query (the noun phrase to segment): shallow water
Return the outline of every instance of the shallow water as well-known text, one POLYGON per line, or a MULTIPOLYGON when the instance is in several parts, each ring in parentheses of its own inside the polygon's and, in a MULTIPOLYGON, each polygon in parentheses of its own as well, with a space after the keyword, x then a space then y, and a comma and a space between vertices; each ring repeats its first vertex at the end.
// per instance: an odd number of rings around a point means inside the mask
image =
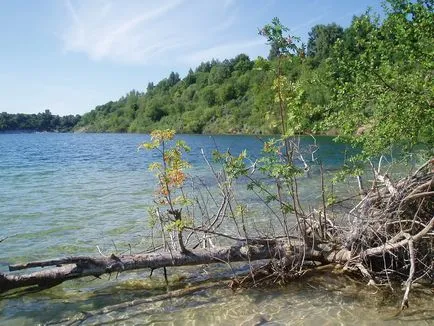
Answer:
MULTIPOLYGON (((97 248, 104 253, 132 251, 138 252, 148 248, 150 231, 147 220, 147 208, 151 205, 155 182, 146 166, 156 157, 151 153, 137 150, 138 144, 150 138, 146 135, 106 134, 64 134, 40 133, 36 134, 0 134, 0 238, 8 237, 0 246, 0 271, 6 272, 8 264, 39 259, 46 259, 81 254, 99 255, 97 248)), ((416 301, 406 313, 394 318, 400 298, 396 293, 384 300, 385 294, 376 294, 341 277, 332 277, 324 281, 312 280, 304 282, 296 282, 285 287, 265 290, 254 289, 233 292, 225 287, 200 291, 184 297, 169 299, 89 318, 84 324, 119 323, 129 324, 218 325, 243 324, 247 325, 322 324, 386 324, 411 322, 426 324, 433 320, 434 312, 430 302, 423 293, 410 299, 416 301)), ((0 324, 21 325, 55 322, 77 317, 82 311, 91 311, 137 298, 150 297, 166 292, 161 275, 155 275, 152 280, 148 279, 148 271, 126 273, 101 280, 87 279, 67 282, 54 288, 34 293, 12 293, 0 299, 0 324)), ((207 183, 212 181, 201 157, 200 147, 209 155, 216 145, 221 150, 229 149, 235 155, 246 147, 253 156, 258 155, 261 144, 255 137, 241 136, 183 136, 193 150, 187 157, 192 165, 191 174, 200 175, 207 183)), ((228 272, 226 266, 205 267, 171 269, 172 288, 188 287, 213 275, 221 276, 228 272)), ((331 142, 330 138, 318 137, 320 149, 317 154, 327 169, 336 169, 342 164, 345 147, 331 142)), ((304 199, 318 202, 318 195, 311 190, 318 182, 318 177, 302 179, 300 192, 304 199)), ((250 210, 260 215, 258 203, 250 198, 250 210)), ((307 147, 313 140, 306 138, 302 141, 307 147)))

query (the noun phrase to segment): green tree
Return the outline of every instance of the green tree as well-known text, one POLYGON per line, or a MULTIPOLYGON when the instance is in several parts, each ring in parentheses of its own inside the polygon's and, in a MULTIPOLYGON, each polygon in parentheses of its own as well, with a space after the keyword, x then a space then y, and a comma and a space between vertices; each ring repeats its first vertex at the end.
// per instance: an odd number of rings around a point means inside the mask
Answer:
POLYGON ((196 82, 196 78, 195 74, 191 68, 190 68, 187 75, 184 79, 184 80, 186 84, 186 86, 189 86, 195 83, 196 82))
POLYGON ((213 88, 209 86, 203 89, 202 95, 203 99, 208 106, 213 106, 215 103, 216 105, 216 94, 213 88))
POLYGON ((231 70, 229 65, 227 64, 220 64, 213 66, 210 71, 208 79, 208 83, 209 85, 216 84, 222 84, 225 79, 229 78, 231 74, 231 70))
POLYGON ((238 54, 232 61, 232 65, 234 70, 243 73, 245 73, 249 71, 253 68, 254 62, 250 60, 249 56, 248 56, 245 54, 238 54))
POLYGON ((271 60, 279 57, 286 54, 297 53, 298 48, 295 42, 300 39, 286 34, 290 30, 280 22, 279 18, 275 17, 272 20, 271 24, 266 24, 263 28, 259 30, 259 34, 267 38, 267 42, 270 46, 270 53, 268 59, 271 60))
POLYGON ((315 25, 309 33, 309 37, 307 45, 307 56, 314 58, 315 64, 319 64, 323 60, 329 57, 332 47, 337 40, 343 37, 344 31, 342 27, 334 23, 333 24, 323 25, 315 25))
POLYGON ((167 82, 168 80, 168 86, 171 87, 177 84, 180 80, 179 74, 174 72, 171 72, 169 76, 167 82))
POLYGON ((151 92, 155 87, 153 82, 149 82, 146 89, 147 93, 151 92))
POLYGON ((353 42, 359 50, 350 49, 344 41, 338 41, 330 68, 335 77, 336 90, 333 101, 334 112, 328 120, 331 125, 339 128, 341 135, 356 144, 362 145, 365 155, 373 155, 389 151, 393 146, 398 145, 410 148, 419 143, 426 143, 430 148, 434 148, 434 110, 433 106, 434 90, 432 75, 434 68, 434 15, 430 1, 388 0, 385 7, 386 16, 381 24, 376 16, 368 13, 353 21, 350 30, 354 38, 353 42))
POLYGON ((298 62, 296 55, 300 56, 302 52, 294 41, 298 41, 297 37, 287 35, 289 29, 282 24, 278 18, 274 18, 271 23, 264 26, 259 33, 267 38, 267 42, 273 49, 273 45, 278 52, 277 62, 277 66, 274 70, 275 76, 271 89, 274 94, 274 99, 279 108, 278 113, 279 119, 276 119, 274 110, 267 112, 265 119, 270 121, 273 128, 280 124, 280 132, 284 138, 302 131, 305 124, 300 122, 305 120, 305 116, 303 108, 303 91, 297 81, 293 81, 284 74, 286 65, 293 66, 298 62))

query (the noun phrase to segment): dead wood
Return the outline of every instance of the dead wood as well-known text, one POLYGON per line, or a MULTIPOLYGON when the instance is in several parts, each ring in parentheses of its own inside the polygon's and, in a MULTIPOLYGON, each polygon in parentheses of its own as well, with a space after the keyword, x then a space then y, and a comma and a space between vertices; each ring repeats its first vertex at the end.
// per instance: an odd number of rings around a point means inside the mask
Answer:
POLYGON ((262 259, 268 259, 284 255, 282 246, 275 245, 242 245, 214 248, 206 250, 200 249, 192 250, 187 253, 175 252, 163 252, 146 254, 126 255, 103 257, 89 257, 85 256, 43 261, 38 261, 10 266, 11 271, 38 267, 57 266, 49 269, 44 269, 27 274, 0 274, 0 293, 15 288, 35 285, 44 287, 58 284, 64 281, 89 276, 97 277, 107 273, 119 272, 147 268, 154 269, 171 266, 176 266, 199 265, 203 264, 261 260, 262 259))
POLYGON ((372 285, 384 283, 404 284, 404 292, 401 309, 407 307, 412 283, 417 279, 425 278, 434 281, 434 232, 434 174, 430 164, 425 164, 410 176, 394 182, 387 176, 381 176, 376 169, 374 186, 346 217, 320 223, 323 215, 304 217, 304 224, 308 227, 300 233, 307 234, 304 249, 298 248, 279 262, 267 264, 260 273, 256 271, 249 276, 238 281, 234 286, 258 284, 262 280, 266 283, 284 282, 292 277, 302 275, 300 267, 301 262, 337 263, 343 264, 347 270, 357 271, 372 285), (327 229, 325 233, 317 232, 321 227, 327 229))
MULTIPOLYGON (((219 231, 208 225, 204 227, 186 226, 184 230, 238 242, 232 246, 197 249, 197 245, 178 252, 174 250, 132 255, 112 255, 108 257, 93 257, 81 256, 11 265, 9 269, 12 273, 0 274, 0 293, 15 288, 31 286, 49 287, 73 279, 89 276, 97 277, 104 274, 146 268, 155 269, 164 267, 208 264, 212 263, 249 262, 266 259, 270 261, 258 269, 252 269, 248 276, 233 280, 232 287, 253 286, 263 283, 283 283, 302 275, 308 266, 334 263, 344 265, 346 269, 356 271, 371 284, 389 283, 393 280, 404 283, 405 291, 401 308, 407 307, 412 283, 419 278, 433 279, 434 215, 434 175, 431 162, 418 169, 416 173, 395 182, 388 176, 381 176, 379 169, 375 171, 375 181, 371 189, 348 215, 340 218, 326 212, 327 207, 323 204, 323 211, 316 211, 306 214, 300 210, 297 216, 297 223, 292 229, 292 234, 276 235, 265 238, 240 238, 219 231), (13 272, 30 268, 43 268, 27 274, 13 272)), ((215 218, 223 219, 230 196, 224 195, 224 202, 215 218)))

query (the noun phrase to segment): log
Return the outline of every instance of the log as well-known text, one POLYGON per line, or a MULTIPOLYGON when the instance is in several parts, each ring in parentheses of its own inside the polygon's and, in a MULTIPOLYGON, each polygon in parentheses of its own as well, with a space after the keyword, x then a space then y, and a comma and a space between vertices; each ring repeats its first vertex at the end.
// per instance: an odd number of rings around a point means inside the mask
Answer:
MULTIPOLYGON (((151 270, 164 267, 208 264, 221 262, 225 263, 271 259, 279 260, 279 267, 290 271, 303 268, 305 262, 338 263, 357 268, 364 276, 370 279, 370 283, 375 283, 372 275, 382 283, 381 274, 387 266, 371 264, 377 258, 389 253, 399 251, 401 256, 410 258, 411 267, 406 282, 406 293, 400 307, 408 306, 408 295, 413 281, 426 275, 432 275, 431 249, 434 224, 433 206, 434 180, 434 173, 430 171, 424 174, 420 170, 412 177, 406 178, 395 184, 383 179, 388 185, 383 190, 373 189, 351 213, 357 217, 353 222, 359 231, 360 241, 350 248, 338 237, 332 240, 316 236, 320 233, 311 232, 316 238, 301 239, 297 236, 291 237, 290 244, 288 237, 249 239, 236 238, 213 230, 202 230, 185 226, 186 230, 208 233, 238 242, 234 246, 189 250, 183 253, 175 252, 156 252, 145 254, 93 257, 81 256, 50 260, 39 261, 9 266, 12 273, 4 274, 0 273, 0 293, 16 288, 31 286, 50 287, 72 279, 89 276, 98 277, 102 274, 147 268, 151 270), (26 274, 17 274, 12 271, 40 267, 44 269, 26 274), (395 191, 399 192, 393 197, 395 191)), ((315 218, 304 217, 304 228, 320 225, 315 218)), ((346 230, 332 225, 337 235, 346 230)), ((405 263, 405 259, 399 262, 401 269, 405 263)), ((302 235, 307 233, 299 230, 302 235)))
POLYGON ((39 267, 56 266, 56 267, 45 269, 27 274, 0 274, 0 293, 12 289, 29 286, 35 286, 48 287, 59 284, 67 280, 90 276, 97 277, 107 273, 120 272, 147 268, 154 269, 172 266, 181 266, 206 264, 222 262, 224 263, 246 261, 252 261, 285 256, 285 250, 283 246, 274 244, 270 245, 252 245, 248 246, 242 244, 235 246, 220 247, 211 249, 199 249, 185 253, 171 252, 162 252, 146 254, 125 255, 117 256, 113 254, 108 257, 91 257, 83 256, 52 260, 31 262, 23 265, 14 265, 10 266, 10 271, 39 267))
POLYGON ((353 259, 355 264, 359 259, 377 255, 387 251, 392 251, 407 245, 410 240, 416 242, 430 231, 434 225, 434 216, 429 223, 417 234, 398 242, 364 250, 361 254, 355 256, 350 250, 319 243, 315 248, 307 247, 302 243, 294 243, 289 247, 283 241, 255 239, 249 240, 250 246, 244 242, 235 246, 219 247, 208 249, 198 249, 185 252, 160 252, 145 254, 125 255, 117 256, 113 254, 107 257, 99 257, 79 256, 52 260, 36 261, 24 264, 10 265, 10 271, 14 271, 32 268, 54 266, 56 267, 27 274, 0 274, 0 293, 12 289, 30 286, 50 287, 61 283, 65 281, 88 276, 98 277, 103 274, 148 268, 152 270, 164 267, 198 265, 215 263, 246 262, 275 258, 282 259, 287 256, 287 263, 302 259, 306 261, 316 261, 324 263, 337 263, 344 264, 353 259))

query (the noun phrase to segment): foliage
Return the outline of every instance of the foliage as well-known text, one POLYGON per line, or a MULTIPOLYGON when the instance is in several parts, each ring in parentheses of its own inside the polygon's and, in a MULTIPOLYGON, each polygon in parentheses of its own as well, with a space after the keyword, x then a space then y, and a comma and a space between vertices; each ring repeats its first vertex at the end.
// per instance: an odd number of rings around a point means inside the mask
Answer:
POLYGON ((156 150, 161 155, 162 163, 152 163, 148 166, 151 171, 155 171, 159 183, 158 194, 158 203, 168 205, 173 210, 175 205, 178 201, 173 196, 177 189, 180 189, 183 185, 186 178, 184 170, 189 167, 189 163, 182 159, 182 152, 187 152, 191 149, 186 145, 184 141, 178 140, 173 146, 169 146, 168 142, 172 141, 175 134, 175 130, 156 130, 151 133, 151 141, 143 143, 140 147, 149 150, 156 150))
POLYGON ((80 115, 69 115, 61 117, 57 115, 53 115, 49 110, 45 110, 45 112, 36 114, 9 114, 5 112, 0 113, 0 131, 50 131, 67 132, 73 129, 80 119, 80 115))
POLYGON ((189 219, 182 215, 182 208, 189 205, 189 200, 183 191, 183 187, 186 180, 185 168, 191 167, 188 162, 182 159, 183 152, 188 152, 190 149, 185 142, 180 140, 173 142, 175 134, 174 130, 166 129, 168 130, 156 130, 151 133, 151 141, 141 144, 140 148, 157 152, 160 156, 162 162, 154 162, 149 165, 149 170, 154 171, 158 182, 158 186, 155 197, 156 206, 151 211, 151 220, 155 221, 158 217, 163 233, 175 231, 178 235, 179 244, 181 251, 185 251, 182 235, 182 231, 189 223, 189 219), (167 211, 159 211, 162 207, 167 207, 167 211))
POLYGON ((342 27, 334 23, 327 25, 315 25, 309 33, 309 37, 307 45, 307 56, 313 59, 314 64, 318 65, 322 61, 329 57, 331 53, 333 46, 338 39, 342 39, 344 32, 342 27))
POLYGON ((220 61, 214 60, 202 63, 181 79, 175 71, 157 84, 149 83, 145 92, 133 91, 120 99, 97 107, 83 116, 77 125, 76 130, 114 132, 149 132, 155 129, 173 129, 180 133, 207 133, 282 134, 286 137, 298 134, 337 132, 342 140, 349 140, 355 145, 364 147, 366 156, 388 151, 394 143, 408 147, 423 142, 433 149, 434 127, 433 96, 434 89, 432 81, 434 20, 431 1, 387 0, 382 20, 369 11, 358 17, 354 17, 350 26, 345 29, 335 24, 315 25, 309 34, 307 48, 295 37, 288 34, 288 29, 276 18, 259 31, 266 39, 271 48, 269 59, 259 57, 253 62, 246 54, 241 54, 232 59, 220 61))
POLYGON ((299 39, 293 36, 285 35, 289 30, 288 28, 283 25, 277 17, 275 17, 270 24, 265 25, 260 31, 259 29, 259 34, 267 38, 267 43, 271 46, 269 57, 269 61, 270 60, 277 58, 281 56, 293 53, 297 53, 298 48, 294 41, 298 41, 299 39))
POLYGON ((433 106, 434 90, 432 80, 434 68, 434 13, 428 1, 390 0, 385 5, 386 16, 382 22, 374 15, 368 12, 360 17, 356 17, 349 28, 345 31, 346 37, 352 39, 351 43, 341 40, 336 43, 329 70, 333 78, 335 90, 331 106, 335 109, 328 119, 329 126, 338 127, 342 136, 363 147, 364 154, 369 156, 389 151, 394 146, 399 145, 407 149, 419 143, 424 143, 433 149, 434 141, 434 110, 433 106))
MULTIPOLYGON (((75 129, 93 132, 149 132, 155 129, 174 129, 178 133, 251 134, 274 134, 280 132, 278 126, 280 119, 277 111, 274 92, 270 91, 273 84, 278 63, 274 60, 259 59, 253 62, 246 54, 241 54, 232 59, 221 62, 216 60, 203 63, 195 69, 190 69, 186 77, 170 87, 166 79, 156 84, 149 83, 146 92, 133 91, 117 101, 112 101, 97 107, 85 115, 75 129)), ((291 62, 282 63, 281 67, 282 77, 286 77, 289 83, 297 83, 297 91, 301 93, 304 102, 312 100, 311 106, 316 107, 319 103, 316 96, 316 90, 305 82, 310 76, 298 82, 299 76, 306 76, 312 72, 308 70, 302 72, 301 62, 297 57, 291 62)), ((312 130, 309 117, 305 124, 296 130, 301 133, 306 125, 312 130)))

